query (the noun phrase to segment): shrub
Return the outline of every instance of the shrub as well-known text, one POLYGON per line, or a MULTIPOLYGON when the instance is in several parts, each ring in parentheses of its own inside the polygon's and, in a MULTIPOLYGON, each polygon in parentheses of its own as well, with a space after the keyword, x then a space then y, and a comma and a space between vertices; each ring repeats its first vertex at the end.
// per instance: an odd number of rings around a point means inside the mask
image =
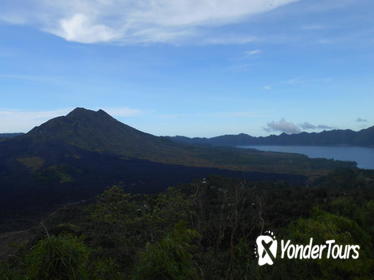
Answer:
POLYGON ((78 238, 66 235, 64 236, 52 236, 38 242, 31 252, 28 257, 28 274, 31 280, 82 280, 87 279, 87 265, 89 253, 88 249, 78 238))

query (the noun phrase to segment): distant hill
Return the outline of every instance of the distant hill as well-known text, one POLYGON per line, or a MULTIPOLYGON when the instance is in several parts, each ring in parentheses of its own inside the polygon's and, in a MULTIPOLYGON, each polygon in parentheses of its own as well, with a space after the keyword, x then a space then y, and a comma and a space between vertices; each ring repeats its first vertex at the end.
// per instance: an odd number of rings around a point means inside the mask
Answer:
POLYGON ((0 133, 0 138, 12 138, 18 136, 23 135, 23 133, 0 133))
POLYGON ((233 146, 256 145, 348 145, 357 146, 374 147, 374 126, 357 132, 350 130, 337 130, 325 131, 318 133, 308 133, 304 132, 297 134, 293 134, 289 135, 285 133, 277 136, 273 135, 265 137, 254 137, 247 134, 230 135, 226 135, 209 138, 191 138, 180 136, 170 137, 169 139, 179 143, 198 144, 205 144, 217 146, 233 146))

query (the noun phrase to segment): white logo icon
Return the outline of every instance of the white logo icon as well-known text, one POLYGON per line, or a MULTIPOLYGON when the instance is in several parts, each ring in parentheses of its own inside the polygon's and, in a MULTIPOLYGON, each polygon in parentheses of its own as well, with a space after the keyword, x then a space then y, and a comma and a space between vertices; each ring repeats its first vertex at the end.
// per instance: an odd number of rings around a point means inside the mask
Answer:
POLYGON ((277 254, 278 243, 275 237, 273 232, 269 231, 268 231, 263 235, 261 235, 257 237, 256 242, 257 247, 258 265, 262 266, 266 264, 271 265, 273 265, 277 254))

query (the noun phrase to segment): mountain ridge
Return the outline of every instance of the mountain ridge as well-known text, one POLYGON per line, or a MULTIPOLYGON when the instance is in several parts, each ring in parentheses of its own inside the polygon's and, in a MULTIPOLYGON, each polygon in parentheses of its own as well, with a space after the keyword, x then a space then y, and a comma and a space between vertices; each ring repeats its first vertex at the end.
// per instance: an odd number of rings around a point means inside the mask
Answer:
POLYGON ((52 119, 34 128, 28 133, 15 139, 25 139, 35 144, 40 145, 51 142, 68 144, 89 151, 110 154, 129 159, 133 158, 147 160, 169 164, 177 164, 190 166, 222 168, 246 171, 252 171, 286 173, 300 166, 306 170, 323 169, 329 166, 337 165, 332 161, 325 161, 315 165, 315 161, 309 159, 305 156, 246 150, 227 147, 223 148, 205 147, 177 143, 169 138, 156 136, 140 131, 117 120, 102 110, 95 111, 82 108, 76 108, 67 115, 52 119))
POLYGON ((172 140, 176 142, 190 144, 207 144, 215 146, 234 146, 257 145, 328 145, 346 145, 370 147, 374 147, 374 126, 370 127, 356 132, 350 129, 342 130, 334 130, 308 133, 306 132, 302 132, 298 134, 289 134, 283 133, 279 135, 275 135, 256 137, 243 133, 232 135, 223 135, 209 138, 199 137, 192 138, 181 136, 168 137, 172 140))
POLYGON ((20 136, 25 134, 23 133, 0 133, 0 139, 6 139, 15 137, 20 136))
MULTIPOLYGON (((318 176, 336 168, 357 166, 352 162, 345 162, 323 159, 311 159, 303 155, 259 151, 248 149, 244 150, 230 147, 206 147, 174 142, 167 138, 155 136, 138 130, 120 122, 102 110, 94 111, 81 108, 77 108, 65 116, 54 118, 34 128, 27 134, 5 140, 0 142, 0 184, 17 184, 9 181, 8 173, 16 174, 25 172, 31 176, 43 174, 40 177, 57 176, 63 183, 75 174, 69 167, 72 160, 81 159, 82 168, 87 165, 86 158, 96 158, 100 160, 101 155, 110 156, 120 160, 144 160, 164 164, 206 168, 216 168, 246 172, 258 172, 284 174, 293 174, 307 176, 318 176)), ((14 182, 17 182, 22 179, 14 175, 14 182)), ((79 163, 74 162, 78 170, 79 163)))
POLYGON ((34 128, 28 133, 24 137, 36 142, 61 141, 78 147, 87 150, 121 155, 127 157, 146 158, 141 155, 148 151, 152 151, 157 156, 163 156, 162 152, 166 146, 171 147, 178 145, 168 139, 157 137, 147 133, 140 131, 117 120, 102 110, 94 111, 81 108, 76 108, 65 116, 58 117, 50 120, 34 128))

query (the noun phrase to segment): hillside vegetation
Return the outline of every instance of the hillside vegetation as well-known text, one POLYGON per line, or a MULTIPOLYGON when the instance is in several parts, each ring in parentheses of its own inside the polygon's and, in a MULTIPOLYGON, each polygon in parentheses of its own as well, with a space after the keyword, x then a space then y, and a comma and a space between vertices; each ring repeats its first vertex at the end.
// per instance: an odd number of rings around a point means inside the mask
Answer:
POLYGON ((0 274, 7 279, 31 280, 58 279, 98 279, 140 279, 144 280, 179 279, 321 279, 374 279, 373 251, 374 221, 374 174, 369 172, 350 170, 342 170, 322 179, 318 184, 309 188, 292 187, 282 183, 254 183, 215 177, 180 186, 155 195, 136 195, 125 192, 121 187, 114 186, 98 196, 94 202, 65 207, 53 213, 41 225, 30 230, 34 237, 20 246, 17 253, 1 263, 0 274), (278 238, 288 239, 307 244, 311 236, 318 242, 334 238, 340 244, 359 244, 361 248, 359 260, 277 260, 273 267, 259 267, 253 252, 256 237, 266 230, 273 230, 278 238))

